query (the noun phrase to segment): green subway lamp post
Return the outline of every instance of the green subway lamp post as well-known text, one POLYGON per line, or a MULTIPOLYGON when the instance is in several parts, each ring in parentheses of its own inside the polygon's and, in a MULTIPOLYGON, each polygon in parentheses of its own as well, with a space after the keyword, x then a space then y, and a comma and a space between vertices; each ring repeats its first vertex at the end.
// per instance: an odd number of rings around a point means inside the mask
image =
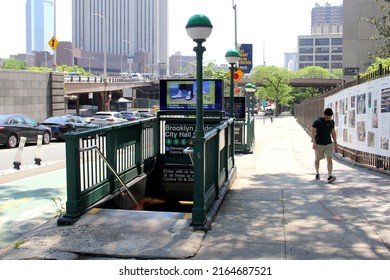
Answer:
POLYGON ((203 54, 206 49, 202 45, 210 35, 213 27, 210 21, 205 15, 198 14, 191 17, 187 23, 186 27, 187 33, 192 40, 197 43, 197 46, 193 48, 196 54, 197 80, 196 103, 196 122, 195 137, 204 137, 203 116, 203 71, 202 64, 203 54))
POLYGON ((193 196, 192 223, 195 225, 203 225, 206 221, 205 190, 205 140, 203 102, 203 69, 202 64, 203 54, 206 49, 202 45, 210 35, 213 27, 208 17, 200 14, 196 14, 189 19, 186 26, 187 33, 192 40, 197 44, 193 49, 196 54, 196 72, 197 76, 196 81, 196 119, 194 139, 194 156, 193 160, 194 164, 194 185, 193 196))
POLYGON ((234 143, 234 79, 235 65, 237 65, 239 61, 240 57, 240 55, 239 51, 235 49, 230 49, 232 50, 228 50, 225 56, 226 61, 227 61, 230 66, 230 100, 230 104, 229 108, 230 118, 233 118, 232 128, 230 136, 231 145, 231 149, 230 153, 232 158, 233 164, 233 166, 235 166, 234 157, 235 150, 234 143))
POLYGON ((255 93, 257 89, 256 86, 251 83, 247 83, 244 87, 246 92, 248 93, 247 100, 247 112, 248 110, 247 117, 247 131, 248 129, 247 136, 247 147, 248 151, 251 151, 252 143, 252 139, 254 139, 254 124, 251 120, 250 109, 251 105, 250 104, 250 99, 252 99, 252 103, 254 98, 254 93, 255 93))

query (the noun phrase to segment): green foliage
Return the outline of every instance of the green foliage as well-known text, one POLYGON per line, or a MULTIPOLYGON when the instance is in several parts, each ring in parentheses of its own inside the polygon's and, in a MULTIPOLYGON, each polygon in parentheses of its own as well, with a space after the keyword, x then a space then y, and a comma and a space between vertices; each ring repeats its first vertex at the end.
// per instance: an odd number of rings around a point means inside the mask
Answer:
MULTIPOLYGON (((367 54, 368 61, 378 57, 386 58, 390 57, 390 23, 389 25, 390 19, 390 0, 376 0, 376 1, 381 12, 381 15, 377 17, 371 17, 367 18, 361 17, 360 20, 368 23, 374 26, 378 33, 368 38, 370 40, 376 41, 376 45, 377 49, 367 54)), ((371 63, 367 62, 364 64, 368 65, 371 63)))
POLYGON ((9 58, 9 59, 4 60, 2 67, 4 69, 21 70, 25 70, 26 68, 26 64, 24 61, 13 58, 9 58))
POLYGON ((58 65, 60 66, 57 66, 57 70, 61 72, 68 72, 66 73, 73 72, 77 72, 82 76, 88 76, 89 74, 86 70, 78 66, 58 65))
POLYGON ((333 69, 332 74, 334 75, 332 76, 338 77, 342 77, 343 75, 343 69, 333 69))
POLYGON ((330 77, 332 76, 331 72, 327 69, 323 68, 319 66, 309 66, 304 68, 297 70, 299 71, 294 72, 294 77, 330 77))
MULTIPOLYGON (((292 98, 291 95, 292 87, 288 85, 292 77, 292 73, 285 68, 281 68, 274 66, 269 66, 261 65, 254 68, 251 77, 253 83, 261 82, 265 86, 258 89, 256 93, 256 97, 263 99, 269 99, 273 100, 276 104, 276 108, 278 108, 278 105, 289 105, 292 98)), ((278 112, 275 113, 278 114, 278 112)))
POLYGON ((54 69, 51 68, 45 67, 43 67, 34 66, 27 69, 30 71, 37 71, 46 72, 50 72, 54 69))
POLYGON ((390 67, 390 58, 382 59, 377 57, 375 63, 371 64, 364 73, 359 74, 364 77, 370 73, 379 69, 379 65, 382 64, 382 67, 390 67))
POLYGON ((58 198, 55 198, 54 197, 50 199, 54 202, 56 209, 56 215, 53 217, 56 218, 62 217, 66 210, 63 202, 61 198, 57 197, 58 198))

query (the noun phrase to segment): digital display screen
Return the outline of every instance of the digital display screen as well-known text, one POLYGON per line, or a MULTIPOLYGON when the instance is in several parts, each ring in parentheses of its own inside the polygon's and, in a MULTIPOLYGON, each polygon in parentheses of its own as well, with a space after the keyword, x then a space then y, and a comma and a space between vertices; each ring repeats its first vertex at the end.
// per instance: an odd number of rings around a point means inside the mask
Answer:
MULTIPOLYGON (((197 81, 194 79, 185 80, 181 79, 168 79, 166 80, 160 80, 160 110, 196 110, 196 101, 197 81)), ((223 104, 223 79, 203 79, 203 110, 210 110, 221 111, 224 109, 223 104)))
MULTIPOLYGON (((234 113, 234 117, 237 119, 245 119, 246 107, 246 101, 245 97, 236 97, 235 95, 234 100, 234 107, 233 111, 234 113)), ((230 97, 225 97, 225 108, 226 116, 230 116, 230 97)))

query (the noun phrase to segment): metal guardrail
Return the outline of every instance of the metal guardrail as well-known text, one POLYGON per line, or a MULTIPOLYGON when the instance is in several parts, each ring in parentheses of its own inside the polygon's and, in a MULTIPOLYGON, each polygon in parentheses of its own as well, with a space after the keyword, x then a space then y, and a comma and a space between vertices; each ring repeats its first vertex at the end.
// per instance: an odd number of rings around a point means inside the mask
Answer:
POLYGON ((121 183, 110 170, 109 166, 111 166, 114 172, 118 175, 122 182, 130 182, 138 178, 154 168, 157 147, 154 140, 157 136, 156 127, 156 118, 151 118, 143 120, 114 125, 73 133, 65 133, 66 149, 67 197, 65 218, 71 219, 75 219, 89 207, 103 198, 118 191, 121 187, 121 183), (96 147, 96 149, 90 149, 90 147, 96 147), (99 151, 103 157, 99 156, 99 151))
POLYGON ((68 82, 89 83, 106 83, 104 82, 111 83, 118 83, 122 82, 126 83, 133 82, 149 82, 152 80, 148 79, 142 79, 144 80, 121 77, 107 77, 107 78, 96 76, 79 76, 75 75, 67 76, 65 74, 64 78, 64 82, 70 83, 68 82))

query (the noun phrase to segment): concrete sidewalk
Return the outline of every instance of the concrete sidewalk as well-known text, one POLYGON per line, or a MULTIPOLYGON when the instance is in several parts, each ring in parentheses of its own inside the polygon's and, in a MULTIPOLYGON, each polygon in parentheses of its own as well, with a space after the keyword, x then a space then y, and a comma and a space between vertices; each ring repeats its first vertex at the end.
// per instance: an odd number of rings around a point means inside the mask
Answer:
POLYGON ((321 259, 390 260, 390 176, 352 165, 343 160, 334 161, 334 174, 338 179, 332 184, 326 183, 326 164, 323 160, 320 167, 322 180, 318 181, 314 179, 314 153, 311 147, 310 138, 292 116, 282 116, 277 118, 271 124, 270 120, 256 119, 256 136, 253 154, 237 154, 235 158, 238 171, 237 177, 208 232, 194 231, 190 225, 190 215, 182 213, 146 212, 119 210, 95 209, 84 215, 73 226, 57 227, 54 220, 25 237, 21 245, 0 256, 4 259, 110 259, 114 258, 137 259, 239 259, 304 260, 321 259))

